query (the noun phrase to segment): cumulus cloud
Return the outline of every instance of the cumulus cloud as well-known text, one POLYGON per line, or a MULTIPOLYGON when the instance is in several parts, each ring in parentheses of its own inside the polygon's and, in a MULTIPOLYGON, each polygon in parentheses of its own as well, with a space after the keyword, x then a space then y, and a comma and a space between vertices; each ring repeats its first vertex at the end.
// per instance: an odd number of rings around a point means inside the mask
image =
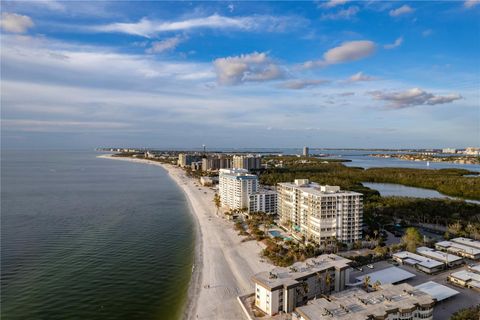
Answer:
POLYGON ((401 37, 397 38, 394 42, 395 43, 389 44, 384 45, 384 48, 388 50, 389 49, 393 49, 399 47, 403 42, 403 37, 401 37))
POLYGON ((371 76, 366 75, 362 72, 359 72, 349 77, 350 78, 346 81, 351 82, 355 82, 370 81, 375 80, 375 78, 371 76))
POLYGON ((266 81, 280 79, 284 77, 284 72, 265 52, 261 53, 255 52, 254 53, 216 59, 213 63, 217 74, 217 80, 219 84, 226 85, 233 85, 249 81, 266 81))
POLYGON ((408 5, 404 5, 396 9, 394 9, 389 12, 390 16, 395 17, 400 16, 406 14, 412 13, 415 10, 408 5))
POLYGON ((250 31, 259 30, 269 32, 280 32, 304 23, 304 19, 297 17, 289 17, 285 16, 279 17, 264 15, 237 17, 227 17, 216 14, 210 16, 176 21, 156 21, 144 18, 137 22, 131 23, 114 23, 90 27, 91 30, 98 32, 124 33, 134 35, 146 37, 152 37, 159 33, 175 31, 181 31, 202 28, 231 29, 236 29, 250 31))
POLYGON ((15 33, 25 33, 29 28, 33 27, 34 23, 30 17, 13 13, 9 13, 3 12, 0 17, 0 27, 4 30, 8 32, 15 33))
POLYGON ((374 42, 366 40, 356 41, 344 42, 339 46, 331 49, 324 53, 323 60, 307 61, 304 65, 305 68, 310 68, 342 63, 359 60, 367 57, 371 55, 375 52, 376 46, 374 42))
POLYGON ((322 14, 321 18, 324 20, 333 20, 350 19, 356 16, 356 15, 359 11, 359 8, 356 6, 352 6, 347 9, 343 9, 335 13, 322 14))
POLYGON ((345 4, 346 3, 350 0, 330 0, 321 4, 320 6, 324 8, 330 8, 345 4))
POLYGON ((285 82, 280 85, 280 87, 288 89, 298 90, 308 88, 314 87, 319 85, 326 84, 330 82, 329 80, 319 79, 301 79, 297 80, 294 80, 285 82))
POLYGON ((178 36, 173 37, 169 38, 159 41, 152 42, 152 46, 145 51, 150 54, 162 53, 171 50, 175 49, 181 42, 185 41, 185 38, 178 36))
POLYGON ((462 96, 458 94, 451 94, 442 96, 433 94, 425 91, 419 88, 414 88, 404 91, 393 92, 373 91, 368 93, 376 100, 379 100, 387 102, 389 107, 396 109, 400 109, 410 107, 421 105, 434 105, 441 104, 450 103, 456 100, 462 99, 462 96))
POLYGON ((468 0, 464 2, 464 7, 467 8, 471 8, 479 4, 480 4, 480 0, 468 0))

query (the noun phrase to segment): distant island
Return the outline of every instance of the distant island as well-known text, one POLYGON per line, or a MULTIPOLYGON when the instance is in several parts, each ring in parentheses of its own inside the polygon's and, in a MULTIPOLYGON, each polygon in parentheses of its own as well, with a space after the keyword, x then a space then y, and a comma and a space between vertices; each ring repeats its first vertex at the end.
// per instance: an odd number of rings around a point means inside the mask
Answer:
POLYGON ((438 156, 431 154, 424 154, 420 153, 414 154, 404 154, 399 153, 395 154, 368 154, 372 157, 387 158, 395 158, 403 160, 413 161, 438 162, 445 162, 461 164, 473 164, 475 165, 480 164, 480 157, 476 156, 463 156, 465 155, 457 156, 438 156))

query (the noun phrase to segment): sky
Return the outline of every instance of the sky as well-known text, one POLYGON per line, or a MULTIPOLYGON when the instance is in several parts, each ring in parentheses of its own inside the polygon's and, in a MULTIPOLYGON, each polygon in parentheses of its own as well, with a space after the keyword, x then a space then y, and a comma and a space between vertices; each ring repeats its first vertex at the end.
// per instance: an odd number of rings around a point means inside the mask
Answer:
POLYGON ((70 1, 39 0, 31 1, 2 1, 0 22, 1 36, 1 140, 3 149, 73 149, 118 146, 166 148, 221 147, 252 148, 312 147, 389 148, 431 148, 480 146, 480 4, 478 0, 456 1, 349 1, 345 0, 280 2, 228 1, 224 2, 70 1))

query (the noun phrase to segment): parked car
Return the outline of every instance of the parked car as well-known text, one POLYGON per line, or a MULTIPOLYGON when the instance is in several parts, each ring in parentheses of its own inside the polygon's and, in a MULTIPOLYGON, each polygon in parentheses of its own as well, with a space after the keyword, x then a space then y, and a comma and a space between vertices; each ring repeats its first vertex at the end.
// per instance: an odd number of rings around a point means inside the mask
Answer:
POLYGON ((372 264, 368 264, 367 267, 371 269, 374 269, 374 266, 372 264))

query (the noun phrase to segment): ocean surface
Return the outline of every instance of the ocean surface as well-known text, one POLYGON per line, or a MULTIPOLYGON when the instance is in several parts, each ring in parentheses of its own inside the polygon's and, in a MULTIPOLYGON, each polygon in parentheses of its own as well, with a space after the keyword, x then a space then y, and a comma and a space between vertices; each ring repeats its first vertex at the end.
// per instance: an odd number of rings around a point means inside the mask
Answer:
POLYGON ((1 185, 1 315, 4 319, 180 319, 187 294, 194 256, 194 226, 184 194, 161 167, 97 158, 98 153, 90 151, 2 151, 1 185))

